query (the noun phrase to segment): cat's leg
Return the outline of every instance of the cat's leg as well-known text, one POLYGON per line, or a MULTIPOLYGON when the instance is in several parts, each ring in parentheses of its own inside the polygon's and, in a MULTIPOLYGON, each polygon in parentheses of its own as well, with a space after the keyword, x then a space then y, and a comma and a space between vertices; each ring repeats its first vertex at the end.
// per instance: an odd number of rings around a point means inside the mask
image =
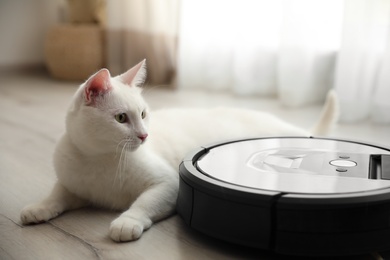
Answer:
POLYGON ((88 203, 86 201, 81 199, 68 191, 64 186, 57 182, 54 187, 50 195, 45 199, 38 203, 26 206, 21 212, 21 220, 23 224, 27 224, 40 223, 45 222, 51 219, 56 217, 64 211, 79 208, 84 206, 88 203))
POLYGON ((123 212, 120 216, 111 223, 110 230, 110 235, 113 240, 119 242, 131 241, 140 238, 144 230, 149 229, 154 222, 165 218, 174 213, 178 189, 178 180, 173 178, 171 180, 151 186, 150 188, 142 193, 127 211, 123 212))

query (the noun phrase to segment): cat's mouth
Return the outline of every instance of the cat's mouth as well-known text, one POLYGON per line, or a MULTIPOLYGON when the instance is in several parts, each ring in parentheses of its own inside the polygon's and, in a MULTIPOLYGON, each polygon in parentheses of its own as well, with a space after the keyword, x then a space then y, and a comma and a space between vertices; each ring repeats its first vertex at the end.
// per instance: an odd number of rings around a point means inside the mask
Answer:
POLYGON ((142 141, 138 139, 127 138, 121 141, 117 144, 117 152, 118 150, 125 151, 135 151, 141 144, 145 142, 145 141, 146 140, 142 141))

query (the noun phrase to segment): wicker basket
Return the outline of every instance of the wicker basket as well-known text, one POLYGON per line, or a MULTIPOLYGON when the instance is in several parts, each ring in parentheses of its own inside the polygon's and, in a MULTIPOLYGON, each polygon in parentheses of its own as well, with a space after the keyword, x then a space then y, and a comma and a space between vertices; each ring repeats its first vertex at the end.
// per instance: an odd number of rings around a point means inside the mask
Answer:
POLYGON ((54 27, 48 32, 45 43, 45 54, 46 64, 51 75, 55 78, 69 80, 85 80, 92 74, 104 66, 104 51, 103 28, 97 25, 60 25, 55 27, 54 27))

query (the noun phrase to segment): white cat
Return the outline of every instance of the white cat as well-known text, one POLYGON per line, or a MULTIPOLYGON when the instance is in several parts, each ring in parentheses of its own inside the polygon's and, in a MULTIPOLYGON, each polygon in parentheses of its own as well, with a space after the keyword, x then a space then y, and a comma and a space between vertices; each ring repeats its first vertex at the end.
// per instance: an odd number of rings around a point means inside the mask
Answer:
MULTIPOLYGON (((110 237, 116 241, 129 241, 137 239, 155 222, 174 213, 178 189, 178 167, 181 160, 189 151, 207 143, 237 138, 272 136, 310 136, 309 132, 290 125, 269 114, 256 111, 230 108, 204 109, 174 109, 151 112, 141 95, 142 89, 137 86, 142 84, 146 76, 145 60, 118 77, 111 77, 108 70, 103 69, 92 76, 77 90, 68 112, 66 120, 66 131, 57 145, 54 156, 54 164, 58 180, 49 196, 41 202, 25 207, 21 213, 22 224, 39 223, 47 221, 66 211, 90 205, 125 211, 110 225, 110 237)), ((312 134, 325 134, 333 124, 337 116, 337 104, 335 95, 331 92, 328 98, 321 117, 312 134)))

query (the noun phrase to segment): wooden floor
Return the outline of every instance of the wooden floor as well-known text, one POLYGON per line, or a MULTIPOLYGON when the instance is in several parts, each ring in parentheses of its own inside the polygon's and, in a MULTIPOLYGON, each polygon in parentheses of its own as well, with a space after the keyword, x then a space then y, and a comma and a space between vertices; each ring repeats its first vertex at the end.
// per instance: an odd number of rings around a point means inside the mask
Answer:
MULTIPOLYGON (((158 223, 145 233, 140 240, 129 243, 114 243, 108 236, 109 223, 120 213, 90 208, 69 212, 45 224, 29 226, 21 226, 19 218, 20 210, 26 205, 39 200, 48 194, 55 180, 52 164, 52 154, 56 141, 64 130, 64 118, 68 103, 76 88, 78 83, 66 83, 54 81, 42 75, 0 75, 0 259, 293 259, 287 256, 280 256, 267 252, 233 245, 207 237, 192 230, 176 215, 158 223)), ((320 107, 313 107, 296 110, 285 110, 272 100, 262 100, 254 98, 234 98, 227 94, 206 93, 165 90, 161 87, 146 91, 146 97, 153 108, 180 106, 200 106, 229 105, 242 106, 268 110, 302 126, 309 126, 318 113, 320 107)), ((374 142, 390 146, 390 126, 374 126, 365 122, 354 125, 341 125, 336 129, 334 136, 374 142)), ((351 259, 381 259, 370 255, 349 258, 351 259)))

